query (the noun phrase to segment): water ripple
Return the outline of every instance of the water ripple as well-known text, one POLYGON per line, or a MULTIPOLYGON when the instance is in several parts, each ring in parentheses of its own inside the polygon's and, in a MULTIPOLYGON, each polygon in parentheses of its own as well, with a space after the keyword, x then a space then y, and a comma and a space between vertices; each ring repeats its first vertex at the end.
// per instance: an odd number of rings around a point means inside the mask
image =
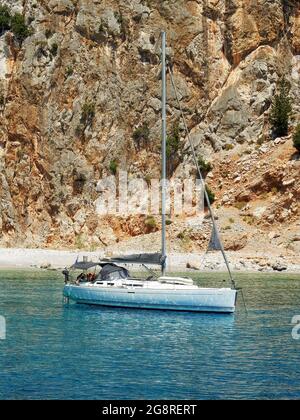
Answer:
MULTIPOLYGON (((243 287, 249 309, 249 317, 245 315, 241 302, 235 316, 99 308, 78 305, 62 306, 62 278, 55 272, 9 272, 0 271, 0 314, 5 316, 7 321, 7 339, 0 342, 0 398, 5 399, 215 399, 294 399, 300 398, 300 372, 299 361, 300 341, 294 341, 291 336, 291 318, 299 313, 300 282, 298 276, 240 275, 237 281, 243 287)), ((223 275, 205 275, 198 283, 203 285, 222 284, 223 275)))

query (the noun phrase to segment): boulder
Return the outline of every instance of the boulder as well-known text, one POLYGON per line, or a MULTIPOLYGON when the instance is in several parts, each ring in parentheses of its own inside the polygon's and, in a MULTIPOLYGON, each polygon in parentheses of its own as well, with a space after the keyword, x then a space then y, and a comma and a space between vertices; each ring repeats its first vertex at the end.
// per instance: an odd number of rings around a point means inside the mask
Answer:
POLYGON ((43 262, 40 266, 40 269, 46 269, 46 270, 51 268, 51 264, 46 262, 44 264, 43 262))
POLYGON ((275 271, 281 272, 286 271, 287 271, 288 267, 286 264, 280 262, 276 262, 276 263, 272 265, 272 269, 275 271))
POLYGON ((241 234, 234 233, 232 234, 225 234, 223 238, 224 242, 224 249, 227 251, 239 251, 245 248, 248 242, 248 235, 243 233, 241 234))

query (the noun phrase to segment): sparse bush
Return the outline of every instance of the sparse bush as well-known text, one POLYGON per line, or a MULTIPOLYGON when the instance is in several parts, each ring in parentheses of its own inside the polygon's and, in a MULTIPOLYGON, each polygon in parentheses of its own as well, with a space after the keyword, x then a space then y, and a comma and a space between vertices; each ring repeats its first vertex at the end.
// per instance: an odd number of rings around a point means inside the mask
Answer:
POLYGON ((168 164, 168 175, 171 176, 175 169, 177 167, 181 160, 180 154, 181 148, 180 140, 179 125, 175 124, 170 135, 167 137, 166 148, 166 153, 168 164))
POLYGON ((229 222, 232 224, 236 223, 234 222, 236 221, 232 218, 229 218, 229 222))
POLYGON ((10 29, 11 20, 11 16, 9 8, 6 6, 0 6, 0 34, 1 34, 5 31, 10 29))
POLYGON ((172 225, 173 222, 170 220, 166 220, 166 225, 168 226, 172 225))
POLYGON ((148 173, 145 177, 145 180, 148 186, 148 187, 152 185, 151 184, 152 176, 149 174, 148 173))
POLYGON ((0 95, 0 106, 1 108, 4 107, 5 103, 5 99, 3 95, 1 93, 0 95))
POLYGON ((183 240, 186 238, 186 233, 184 232, 180 232, 177 236, 178 239, 183 240))
POLYGON ((191 237, 191 233, 189 230, 185 230, 181 232, 177 235, 177 237, 181 242, 181 246, 182 246, 184 250, 188 251, 190 250, 192 245, 191 237))
POLYGON ((262 146, 266 141, 266 139, 264 135, 263 135, 259 137, 257 141, 257 145, 260 146, 262 146))
POLYGON ((210 162, 206 162, 201 156, 198 160, 198 162, 199 168, 203 176, 206 177, 207 174, 212 170, 212 166, 210 162))
POLYGON ((254 225, 256 221, 254 216, 245 216, 243 219, 243 221, 251 226, 253 226, 254 225))
POLYGON ((149 142, 150 130, 147 124, 145 122, 141 127, 137 128, 133 133, 133 139, 136 144, 137 144, 138 148, 142 147, 143 146, 147 146, 149 142))
POLYGON ((66 78, 71 77, 73 75, 74 71, 73 67, 69 66, 66 68, 65 74, 66 78))
POLYGON ((90 125, 92 123, 95 116, 95 103, 91 102, 87 102, 83 105, 82 109, 81 122, 86 126, 90 125))
POLYGON ((157 226, 157 224, 156 219, 152 216, 148 216, 145 220, 145 225, 147 228, 147 229, 151 231, 156 230, 157 226))
POLYGON ((11 17, 11 29, 18 41, 22 43, 31 33, 31 32, 28 28, 25 21, 25 17, 19 13, 17 13, 11 17))
POLYGON ((168 160, 169 159, 178 153, 180 144, 179 129, 178 125, 176 125, 173 129, 171 135, 170 134, 167 138, 166 152, 168 160))
POLYGON ((260 195, 260 199, 266 200, 267 198, 268 200, 269 194, 268 192, 264 192, 260 195))
MULTIPOLYGON (((215 195, 210 188, 210 187, 206 185, 206 188, 207 194, 211 205, 212 204, 216 201, 214 200, 216 200, 215 195)), ((207 208, 208 204, 206 198, 205 199, 205 205, 207 208)))
POLYGON ((289 84, 284 77, 279 83, 279 92, 275 95, 272 106, 270 116, 270 121, 272 128, 274 137, 280 137, 288 135, 289 125, 289 121, 291 114, 292 110, 291 99, 289 95, 290 88, 289 84))
POLYGON ((110 171, 113 175, 116 175, 118 168, 118 164, 116 160, 112 160, 110 163, 109 167, 110 171))
POLYGON ((299 123, 296 129, 296 132, 294 133, 293 140, 294 147, 298 150, 299 153, 300 151, 300 125, 299 123))
POLYGON ((14 34, 17 40, 22 43, 31 33, 26 24, 25 17, 19 13, 12 14, 7 6, 0 6, 0 34, 10 29, 14 34))
POLYGON ((232 144, 226 144, 225 146, 225 150, 228 151, 230 151, 234 149, 234 145, 232 144))
POLYGON ((53 43, 50 48, 50 52, 53 56, 57 56, 58 50, 58 45, 57 43, 53 43))
POLYGON ((237 209, 241 211, 242 210, 247 206, 247 202, 243 201, 235 203, 235 205, 234 205, 237 209))

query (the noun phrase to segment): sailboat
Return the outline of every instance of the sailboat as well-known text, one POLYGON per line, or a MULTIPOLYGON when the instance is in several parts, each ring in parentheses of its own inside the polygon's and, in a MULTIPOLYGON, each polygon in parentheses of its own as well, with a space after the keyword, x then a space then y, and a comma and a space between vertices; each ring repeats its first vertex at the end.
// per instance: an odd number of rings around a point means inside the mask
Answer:
POLYGON ((63 292, 64 298, 78 303, 111 307, 123 307, 128 308, 198 312, 229 313, 235 312, 237 296, 237 290, 222 243, 220 239, 214 215, 197 160, 195 151, 188 132, 188 136, 196 165, 204 188, 204 192, 213 224, 213 232, 210 245, 222 252, 231 280, 231 287, 225 288, 205 288, 195 285, 192 279, 170 276, 166 275, 167 260, 166 239, 166 212, 167 174, 166 143, 167 136, 166 109, 167 102, 166 93, 166 78, 167 74, 166 55, 166 33, 162 32, 161 36, 162 40, 162 246, 161 253, 151 254, 140 254, 104 259, 98 262, 78 261, 70 268, 74 270, 78 270, 82 272, 74 284, 70 280, 70 270, 64 269, 65 283, 63 292), (132 277, 126 267, 129 264, 135 264, 146 267, 151 275, 146 279, 132 277), (150 270, 149 266, 161 266, 161 276, 156 276, 154 272, 150 270), (93 279, 87 274, 88 270, 95 270, 93 279), (101 270, 95 275, 97 268, 101 270))

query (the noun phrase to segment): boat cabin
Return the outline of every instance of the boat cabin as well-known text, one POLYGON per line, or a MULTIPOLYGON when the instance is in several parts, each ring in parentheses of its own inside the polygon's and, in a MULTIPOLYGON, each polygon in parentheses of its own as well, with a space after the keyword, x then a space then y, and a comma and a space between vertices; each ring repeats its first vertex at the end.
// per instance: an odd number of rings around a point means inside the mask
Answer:
POLYGON ((153 281, 162 285, 187 286, 193 286, 193 280, 185 278, 160 276, 148 267, 148 265, 162 265, 163 260, 160 254, 140 254, 124 257, 119 257, 112 259, 103 260, 99 262, 77 261, 75 263, 70 270, 75 271, 80 270, 80 274, 76 276, 72 281, 70 277, 70 272, 67 268, 63 272, 66 284, 73 283, 79 286, 80 285, 111 287, 143 287, 153 281), (147 278, 135 278, 131 276, 128 270, 119 264, 125 265, 128 264, 138 264, 147 270, 148 274, 147 278))

